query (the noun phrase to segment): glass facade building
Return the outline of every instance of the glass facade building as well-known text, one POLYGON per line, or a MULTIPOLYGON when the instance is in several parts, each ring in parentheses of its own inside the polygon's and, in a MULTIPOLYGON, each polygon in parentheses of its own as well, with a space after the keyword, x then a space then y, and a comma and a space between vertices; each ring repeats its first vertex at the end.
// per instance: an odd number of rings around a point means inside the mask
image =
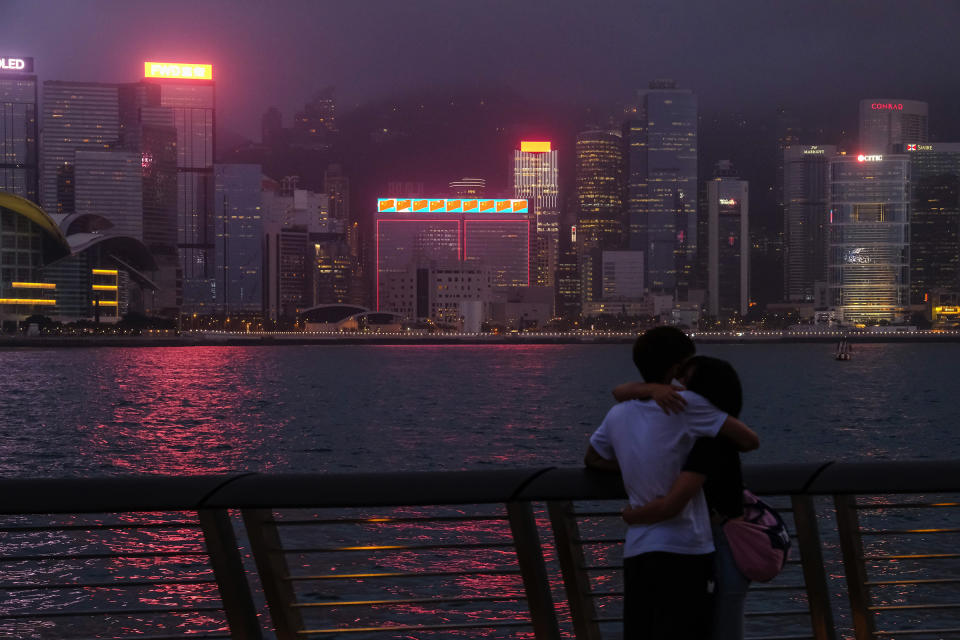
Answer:
POLYGON ((910 283, 912 304, 925 304, 935 291, 952 292, 960 291, 960 143, 904 144, 904 149, 911 160, 910 283))
POLYGON ((732 313, 744 316, 749 308, 750 261, 749 216, 749 186, 747 181, 738 178, 725 176, 712 179, 707 183, 708 225, 707 241, 708 245, 708 312, 715 317, 722 317, 732 313))
POLYGON ((38 121, 37 76, 13 71, 0 70, 0 190, 23 197, 34 202, 39 202, 38 190, 39 186, 38 121))
POLYGON ((624 239, 623 210, 623 155, 622 138, 618 133, 604 130, 593 130, 579 133, 576 140, 577 243, 578 264, 581 281, 581 305, 602 298, 602 251, 623 249, 624 239))
POLYGON ((828 239, 827 235, 829 190, 828 170, 830 161, 837 153, 836 147, 829 145, 793 145, 784 149, 783 168, 784 217, 784 293, 786 300, 793 302, 814 302, 816 283, 826 283, 826 272, 828 239))
POLYGON ((626 211, 629 249, 644 251, 646 258, 646 283, 651 291, 673 292, 690 286, 694 271, 697 252, 698 107, 697 97, 692 91, 678 89, 673 81, 653 81, 647 91, 641 92, 635 112, 628 119, 623 128, 627 163, 626 174, 626 211))
POLYGON ((173 121, 177 134, 177 242, 182 268, 184 310, 207 311, 215 302, 215 241, 214 176, 215 132, 215 88, 212 80, 151 79, 143 80, 147 84, 157 84, 160 88, 160 106, 173 110, 173 121))
POLYGON ((40 198, 43 209, 52 214, 68 214, 76 211, 75 155, 77 151, 108 151, 117 147, 120 137, 119 86, 110 84, 49 81, 43 84, 43 124, 40 146, 40 198))
POLYGON ((513 176, 513 197, 527 199, 530 204, 530 210, 533 217, 533 273, 537 286, 553 286, 555 273, 557 269, 559 232, 559 194, 557 150, 553 149, 549 142, 530 143, 522 141, 521 148, 514 151, 513 176))
POLYGON ((828 274, 828 297, 842 323, 874 325, 882 322, 895 323, 903 321, 909 304, 910 276, 909 214, 910 206, 910 158, 905 155, 835 156, 830 162, 830 189, 828 274))
POLYGON ((111 223, 111 233, 135 238, 142 241, 144 233, 142 204, 143 200, 142 159, 141 154, 130 152, 77 150, 74 155, 74 207, 77 214, 90 214, 103 217, 111 223))
POLYGON ((260 165, 250 164, 216 164, 215 169, 215 209, 216 257, 215 306, 217 311, 228 313, 261 311, 263 303, 262 280, 263 258, 262 254, 263 232, 262 202, 261 197, 262 170, 260 165))

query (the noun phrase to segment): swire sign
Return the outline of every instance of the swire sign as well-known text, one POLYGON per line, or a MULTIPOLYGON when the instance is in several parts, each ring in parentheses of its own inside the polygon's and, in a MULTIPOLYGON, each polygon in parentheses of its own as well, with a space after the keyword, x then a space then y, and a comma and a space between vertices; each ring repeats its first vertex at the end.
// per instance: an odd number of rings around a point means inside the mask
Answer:
POLYGON ((468 213, 517 214, 529 212, 528 201, 524 199, 419 199, 402 198, 378 198, 377 213, 468 213))
POLYGON ((154 62, 148 61, 144 63, 145 69, 144 73, 146 78, 164 78, 171 79, 204 80, 213 80, 212 65, 208 64, 154 62))

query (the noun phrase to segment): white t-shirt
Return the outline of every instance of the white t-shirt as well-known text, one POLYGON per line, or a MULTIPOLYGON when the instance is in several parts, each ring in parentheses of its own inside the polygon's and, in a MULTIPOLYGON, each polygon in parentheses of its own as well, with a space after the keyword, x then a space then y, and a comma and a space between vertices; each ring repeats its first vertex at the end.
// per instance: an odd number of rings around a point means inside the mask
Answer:
MULTIPOLYGON (((701 396, 690 391, 680 391, 687 402, 685 410, 678 414, 667 415, 653 400, 622 402, 611 408, 602 423, 590 438, 590 443, 596 452, 605 459, 618 461, 631 506, 639 506, 667 493, 677 478, 697 438, 716 436, 727 417, 701 396)), ((648 525, 632 525, 628 528, 624 550, 624 558, 655 551, 695 555, 714 552, 709 515, 701 490, 675 518, 648 525)))

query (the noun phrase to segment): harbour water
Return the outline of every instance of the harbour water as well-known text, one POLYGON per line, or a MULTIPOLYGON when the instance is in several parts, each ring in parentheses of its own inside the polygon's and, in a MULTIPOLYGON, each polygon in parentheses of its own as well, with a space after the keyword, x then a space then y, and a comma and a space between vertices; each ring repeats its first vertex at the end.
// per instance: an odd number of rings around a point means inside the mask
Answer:
MULTIPOLYGON (((611 387, 636 375, 628 345, 334 346, 51 349, 0 351, 0 472, 8 477, 221 473, 241 471, 292 472, 410 471, 580 465, 586 440, 612 403, 611 387)), ((744 418, 762 434, 762 448, 744 459, 749 463, 960 458, 960 437, 952 422, 956 383, 951 366, 960 356, 960 344, 857 344, 851 362, 834 360, 835 345, 823 344, 705 345, 700 352, 730 360, 741 374, 746 398, 744 418)), ((217 603, 217 594, 207 571, 182 558, 123 561, 114 557, 66 563, 9 562, 8 579, 15 582, 64 583, 127 580, 209 580, 201 585, 142 587, 133 595, 115 589, 17 590, 8 593, 0 617, 35 610, 146 607, 217 603)), ((20 528, 0 546, 4 557, 35 553, 146 553, 174 547, 190 550, 203 547, 199 531, 177 524, 171 531, 123 529, 115 533, 66 535, 20 528)), ((223 621, 202 613, 118 617, 108 622, 128 634, 224 630, 223 621)), ((67 618, 50 623, 17 618, 0 622, 0 636, 30 638, 65 638, 100 633, 101 627, 67 618)), ((827 569, 836 593, 843 594, 842 573, 831 527, 832 511, 822 502, 827 569)), ((774 591, 750 594, 751 611, 804 607, 803 594, 785 598, 774 591)), ((749 634, 804 633, 805 616, 786 624, 761 616, 750 621, 749 634)), ((137 528, 183 518, 183 514, 120 514, 106 519, 137 528)), ((902 545, 907 552, 948 553, 952 541, 926 535, 902 545)), ((477 532, 459 523, 440 529, 413 528, 407 533, 416 541, 477 532)), ((410 570, 409 553, 368 559, 380 570, 410 570)), ((471 582, 442 587, 442 595, 462 595, 490 585, 471 582)), ((911 587, 894 586, 881 602, 900 604, 914 593, 911 587)), ((608 565, 618 562, 619 544, 600 548, 598 563, 608 565)), ((320 572, 316 558, 296 557, 294 572, 320 572)), ((913 520, 884 516, 874 527, 917 526, 913 520)), ((618 517, 596 523, 604 535, 619 536, 618 517)), ((44 521, 8 516, 3 526, 32 526, 44 521)), ((348 595, 365 599, 380 593, 355 584, 348 595)), ((799 566, 793 564, 778 584, 798 583, 799 566)), ((340 598, 339 591, 305 592, 307 599, 340 598)), ((617 616, 616 600, 598 604, 600 613, 617 616)), ((52 520, 75 528, 85 519, 66 516, 52 520)), ((870 565, 873 574, 895 578, 889 567, 870 565)), ((374 515, 422 515, 419 510, 384 511, 374 515)), ((368 543, 384 544, 383 531, 375 528, 368 543)), ((611 572, 602 584, 616 591, 619 580, 611 572)), ((488 566, 475 558, 462 566, 470 571, 488 566)), ((500 613, 480 609, 472 615, 491 620, 500 613)), ((604 637, 617 638, 618 624, 607 624, 604 637)), ((882 540, 885 552, 899 549, 899 541, 882 540)), ((927 568, 909 566, 908 575, 926 576, 927 568)), ((407 586, 397 586, 388 595, 408 597, 407 586)), ((519 583, 509 583, 503 593, 519 595, 519 583)), ((842 608, 837 614, 840 628, 850 627, 842 608)), ((305 532, 301 546, 318 543, 305 532)), ((484 633, 474 637, 530 637, 484 633)), ((429 618, 422 607, 413 620, 429 618)), ((956 527, 951 519, 935 526, 956 527)), ((450 557, 436 558, 449 568, 450 557)), ((340 544, 358 544, 348 536, 340 544)))
MULTIPOLYGON (((0 473, 9 476, 115 475, 144 473, 189 474, 241 471, 307 471, 446 470, 551 465, 580 466, 586 439, 612 404, 611 387, 637 376, 628 345, 316 346, 58 349, 0 350, 0 473)), ((744 461, 760 463, 853 460, 960 458, 960 431, 954 427, 955 364, 960 358, 960 344, 945 344, 857 344, 851 362, 836 362, 832 344, 706 345, 699 352, 731 360, 741 374, 745 393, 744 419, 761 433, 762 448, 744 461)))

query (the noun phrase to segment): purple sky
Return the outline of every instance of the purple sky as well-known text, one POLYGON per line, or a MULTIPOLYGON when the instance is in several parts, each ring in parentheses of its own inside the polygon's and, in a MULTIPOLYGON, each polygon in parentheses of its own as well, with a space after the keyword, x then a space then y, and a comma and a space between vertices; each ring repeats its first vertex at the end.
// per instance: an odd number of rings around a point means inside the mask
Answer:
POLYGON ((704 105, 733 110, 771 109, 779 102, 829 111, 833 102, 853 114, 857 97, 882 96, 939 100, 944 115, 957 116, 960 91, 953 88, 956 61, 960 59, 960 39, 954 35, 960 20, 960 3, 871 0, 743 0, 732 2, 689 0, 489 0, 349 0, 206 0, 151 2, 135 0, 0 0, 2 55, 33 55, 40 80, 137 81, 145 59, 214 63, 218 87, 218 116, 227 127, 258 137, 260 116, 271 103, 279 106, 286 118, 319 88, 335 84, 343 108, 399 89, 430 85, 507 86, 524 93, 577 104, 624 103, 652 77, 671 77, 702 95, 704 105))

